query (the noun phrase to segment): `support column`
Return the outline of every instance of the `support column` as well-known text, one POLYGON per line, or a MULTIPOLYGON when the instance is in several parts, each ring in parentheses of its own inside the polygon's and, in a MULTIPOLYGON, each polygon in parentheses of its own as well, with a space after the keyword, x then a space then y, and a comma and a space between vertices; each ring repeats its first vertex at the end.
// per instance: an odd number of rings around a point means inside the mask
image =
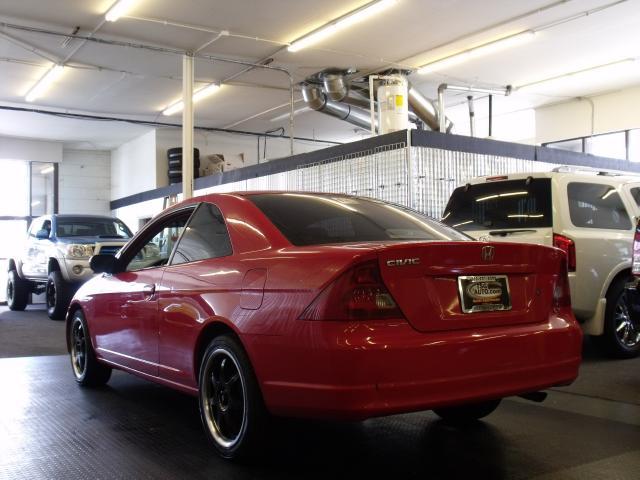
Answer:
POLYGON ((182 100, 184 105, 182 123, 182 172, 183 200, 193 197, 194 161, 194 142, 193 127, 194 123, 193 100, 193 84, 194 72, 193 55, 188 53, 183 56, 183 79, 182 100))

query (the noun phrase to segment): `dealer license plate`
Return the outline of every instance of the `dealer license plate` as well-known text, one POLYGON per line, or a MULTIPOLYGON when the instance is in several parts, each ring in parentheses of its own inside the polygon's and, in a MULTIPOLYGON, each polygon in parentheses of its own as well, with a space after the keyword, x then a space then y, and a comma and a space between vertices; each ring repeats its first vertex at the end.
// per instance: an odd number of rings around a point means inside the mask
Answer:
POLYGON ((462 276, 458 277, 458 287, 462 310, 465 313, 484 312, 491 311, 510 310, 511 306, 508 279, 506 275, 481 275, 477 276, 462 276))

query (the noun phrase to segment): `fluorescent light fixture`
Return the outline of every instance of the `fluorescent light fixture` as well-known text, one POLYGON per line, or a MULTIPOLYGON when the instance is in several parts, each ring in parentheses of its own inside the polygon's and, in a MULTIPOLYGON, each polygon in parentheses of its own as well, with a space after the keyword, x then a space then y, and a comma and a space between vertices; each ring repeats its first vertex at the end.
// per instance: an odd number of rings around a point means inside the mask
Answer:
MULTIPOLYGON (((194 103, 196 103, 210 96, 219 90, 222 87, 218 84, 212 83, 195 92, 194 93, 192 99, 194 103)), ((169 116, 178 113, 184 109, 184 104, 182 100, 181 100, 174 103, 168 107, 162 112, 164 116, 169 116)))
POLYGON ((52 165, 47 167, 46 167, 40 170, 40 173, 44 175, 45 175, 54 171, 54 166, 52 165))
POLYGON ((376 0, 346 14, 305 35, 294 41, 288 47, 288 51, 292 52, 296 52, 315 44, 336 33, 370 17, 395 4, 398 0, 376 0))
POLYGON ((511 92, 511 86, 493 88, 479 87, 459 85, 446 84, 446 90, 474 93, 483 93, 495 95, 501 95, 508 96, 511 92))
POLYGON ((137 0, 118 0, 113 4, 105 14, 105 18, 107 21, 114 22, 118 20, 122 16, 126 13, 137 0))
POLYGON ((608 190, 605 194, 601 196, 601 199, 604 200, 606 199, 614 193, 616 192, 616 190, 612 188, 613 189, 608 190))
MULTIPOLYGON (((291 112, 287 112, 285 113, 277 116, 269 120, 272 122, 276 122, 285 119, 289 118, 291 112)), ((309 107, 304 106, 306 107, 302 107, 295 110, 293 115, 295 116, 299 114, 305 113, 313 110, 309 107)))
POLYGON ((551 86, 558 87, 565 83, 570 83, 575 85, 579 79, 582 83, 589 77, 596 78, 601 74, 605 79, 609 78, 614 70, 626 70, 629 66, 637 65, 636 58, 627 58, 625 59, 591 67, 545 79, 536 81, 515 87, 518 91, 531 89, 532 87, 544 86, 545 89, 551 86))
POLYGON ((431 62, 419 68, 417 73, 426 74, 442 70, 447 68, 464 62, 470 59, 490 54, 508 48, 515 46, 532 39, 537 33, 532 30, 528 30, 492 41, 431 62))
POLYGON ((53 82, 57 80, 64 71, 64 65, 54 65, 49 69, 27 93, 25 96, 25 100, 28 102, 32 102, 43 95, 49 88, 53 82))

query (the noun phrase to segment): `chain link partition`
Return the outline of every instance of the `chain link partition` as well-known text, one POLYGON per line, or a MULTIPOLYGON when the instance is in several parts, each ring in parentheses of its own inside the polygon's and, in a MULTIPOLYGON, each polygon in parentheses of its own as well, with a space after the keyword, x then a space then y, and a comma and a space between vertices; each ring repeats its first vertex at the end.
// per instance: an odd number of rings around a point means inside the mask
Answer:
POLYGON ((434 218, 439 218, 453 190, 473 177, 485 175, 499 175, 512 173, 548 171, 557 166, 555 164, 516 158, 425 147, 407 147, 406 143, 402 142, 330 158, 289 171, 221 185, 198 191, 198 194, 218 192, 269 190, 301 191, 350 194, 371 197, 412 207, 434 218), (410 175, 411 170, 412 188, 409 188, 410 175))

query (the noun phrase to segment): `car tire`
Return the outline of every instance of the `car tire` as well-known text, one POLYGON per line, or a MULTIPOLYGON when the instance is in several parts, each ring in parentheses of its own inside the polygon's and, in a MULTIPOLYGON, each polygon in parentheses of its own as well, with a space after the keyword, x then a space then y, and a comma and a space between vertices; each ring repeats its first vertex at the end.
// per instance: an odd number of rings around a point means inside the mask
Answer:
POLYGON ((216 338, 210 343, 205 352, 201 363, 199 377, 199 402, 201 419, 207 435, 222 458, 237 460, 248 460, 254 458, 260 450, 260 440, 268 417, 253 369, 243 348, 235 338, 224 334, 216 338))
POLYGON ((628 305, 627 295, 625 289, 626 282, 624 278, 616 281, 609 289, 606 296, 606 304, 604 326, 604 334, 597 339, 602 345, 606 353, 613 358, 621 358, 623 359, 637 357, 640 352, 640 318, 632 312, 628 305))
POLYGON ((434 412, 445 421, 452 424, 466 424, 474 422, 489 415, 499 406, 501 399, 487 401, 457 406, 434 409, 434 412))
POLYGON ((51 271, 48 276, 45 292, 47 311, 49 318, 53 320, 64 320, 69 304, 74 292, 74 286, 65 281, 60 271, 51 271))
POLYGON ((112 371, 110 367, 99 362, 96 358, 87 326, 87 323, 82 310, 78 309, 73 314, 70 320, 68 331, 68 343, 73 373, 77 383, 83 386, 100 386, 104 385, 109 381, 112 371))
POLYGON ((9 309, 13 311, 23 311, 26 307, 28 303, 30 292, 31 294, 30 282, 19 277, 19 276, 16 270, 10 270, 8 274, 6 290, 6 298, 9 309))
MULTIPOLYGON (((170 160, 178 158, 182 159, 182 147, 175 147, 167 150, 167 158, 170 160)), ((194 147, 194 159, 198 158, 199 160, 199 153, 200 153, 199 149, 194 147)))

